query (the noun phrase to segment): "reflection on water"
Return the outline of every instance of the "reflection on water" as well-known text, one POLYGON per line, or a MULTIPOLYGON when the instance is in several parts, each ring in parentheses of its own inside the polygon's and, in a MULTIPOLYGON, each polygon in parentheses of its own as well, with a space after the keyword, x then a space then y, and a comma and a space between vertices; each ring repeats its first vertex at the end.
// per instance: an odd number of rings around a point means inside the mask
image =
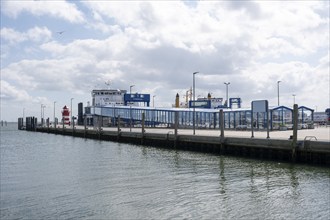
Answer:
POLYGON ((73 218, 106 219, 186 218, 193 219, 271 219, 328 219, 330 215, 330 171, 326 168, 265 161, 171 150, 67 137, 58 135, 18 131, 16 125, 1 128, 1 219, 14 219, 18 218, 33 219, 62 219, 73 218))

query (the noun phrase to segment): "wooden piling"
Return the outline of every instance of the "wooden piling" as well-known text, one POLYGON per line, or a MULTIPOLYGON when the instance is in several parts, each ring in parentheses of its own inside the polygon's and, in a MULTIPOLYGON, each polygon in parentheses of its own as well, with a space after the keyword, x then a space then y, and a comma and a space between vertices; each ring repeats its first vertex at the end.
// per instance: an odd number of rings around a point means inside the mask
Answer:
POLYGON ((224 116, 223 109, 220 109, 219 112, 219 119, 220 135, 220 153, 224 152, 223 151, 224 137, 224 116))
POLYGON ((174 148, 176 148, 178 133, 179 116, 179 112, 175 112, 175 122, 174 126, 175 130, 174 135, 174 148))
POLYGON ((97 119, 98 128, 97 128, 99 139, 100 141, 101 139, 102 125, 102 120, 103 122, 102 117, 103 116, 98 116, 97 119))
POLYGON ((62 132, 64 135, 64 128, 65 126, 64 121, 64 117, 62 117, 62 132))
POLYGON ((296 104, 294 104, 293 109, 293 132, 292 145, 291 143, 292 149, 292 155, 291 157, 293 162, 295 162, 296 158, 296 148, 297 144, 298 128, 298 105, 296 104))
POLYGON ((120 115, 118 115, 117 124, 117 141, 121 140, 120 139, 121 131, 120 124, 121 118, 120 120, 120 115))
POLYGON ((85 115, 84 120, 84 138, 86 138, 87 128, 87 118, 85 115))
POLYGON ((145 143, 144 142, 145 134, 145 114, 143 111, 142 116, 142 123, 141 121, 142 127, 142 131, 141 144, 145 143))

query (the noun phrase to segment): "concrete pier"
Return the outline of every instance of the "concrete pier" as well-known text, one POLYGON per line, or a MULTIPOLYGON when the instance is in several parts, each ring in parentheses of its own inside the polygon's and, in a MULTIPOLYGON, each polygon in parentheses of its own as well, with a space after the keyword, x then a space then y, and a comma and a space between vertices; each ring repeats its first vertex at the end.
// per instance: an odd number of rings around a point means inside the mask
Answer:
POLYGON ((99 127, 94 128, 90 127, 79 126, 74 128, 63 128, 41 127, 36 128, 36 132, 42 132, 66 135, 77 137, 88 138, 128 143, 181 150, 188 150, 216 154, 231 155, 247 157, 280 161, 290 161, 300 163, 316 164, 324 166, 330 166, 330 149, 329 136, 330 127, 318 128, 309 130, 299 130, 296 139, 292 139, 292 131, 285 131, 271 132, 268 139, 266 132, 255 132, 254 138, 251 138, 251 133, 248 131, 228 131, 222 132, 210 129, 196 130, 196 135, 192 134, 192 130, 178 129, 167 129, 147 128, 143 126, 142 128, 123 128, 115 127, 111 128, 99 127), (292 157, 293 148, 295 157, 292 157))

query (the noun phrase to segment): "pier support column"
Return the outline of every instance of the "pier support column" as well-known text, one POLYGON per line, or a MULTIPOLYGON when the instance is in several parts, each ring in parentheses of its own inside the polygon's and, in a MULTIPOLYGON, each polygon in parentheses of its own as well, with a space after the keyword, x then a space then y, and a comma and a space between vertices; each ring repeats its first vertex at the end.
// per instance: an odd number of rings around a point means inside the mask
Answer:
POLYGON ((292 161, 295 162, 296 158, 296 148, 297 144, 298 128, 298 105, 296 104, 294 104, 293 109, 293 130, 292 147, 292 161))

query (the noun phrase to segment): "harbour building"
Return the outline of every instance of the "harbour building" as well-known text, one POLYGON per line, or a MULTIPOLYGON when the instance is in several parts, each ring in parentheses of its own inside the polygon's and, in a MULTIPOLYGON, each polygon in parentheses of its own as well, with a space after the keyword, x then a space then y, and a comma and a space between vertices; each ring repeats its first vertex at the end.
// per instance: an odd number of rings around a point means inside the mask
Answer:
MULTIPOLYGON (((130 126, 137 127, 141 126, 144 114, 144 120, 145 126, 156 127, 174 127, 176 114, 178 115, 178 128, 192 128, 193 124, 200 129, 219 129, 220 109, 222 109, 224 116, 225 129, 242 130, 251 129, 252 125, 256 129, 262 130, 267 128, 268 123, 270 130, 283 130, 292 129, 293 119, 293 109, 286 106, 281 106, 269 107, 268 113, 252 113, 251 108, 241 108, 241 98, 230 98, 228 107, 222 104, 222 98, 214 98, 213 104, 210 95, 207 99, 202 98, 195 101, 189 99, 189 104, 182 104, 178 107, 161 108, 150 107, 150 94, 129 93, 125 90, 92 90, 92 105, 85 107, 85 112, 83 116, 85 118, 88 125, 115 126, 119 123, 123 126, 130 126), (189 106, 183 109, 182 106, 189 106)), ((309 129, 313 128, 314 122, 314 110, 305 106, 299 106, 298 127, 301 129, 309 129)))

